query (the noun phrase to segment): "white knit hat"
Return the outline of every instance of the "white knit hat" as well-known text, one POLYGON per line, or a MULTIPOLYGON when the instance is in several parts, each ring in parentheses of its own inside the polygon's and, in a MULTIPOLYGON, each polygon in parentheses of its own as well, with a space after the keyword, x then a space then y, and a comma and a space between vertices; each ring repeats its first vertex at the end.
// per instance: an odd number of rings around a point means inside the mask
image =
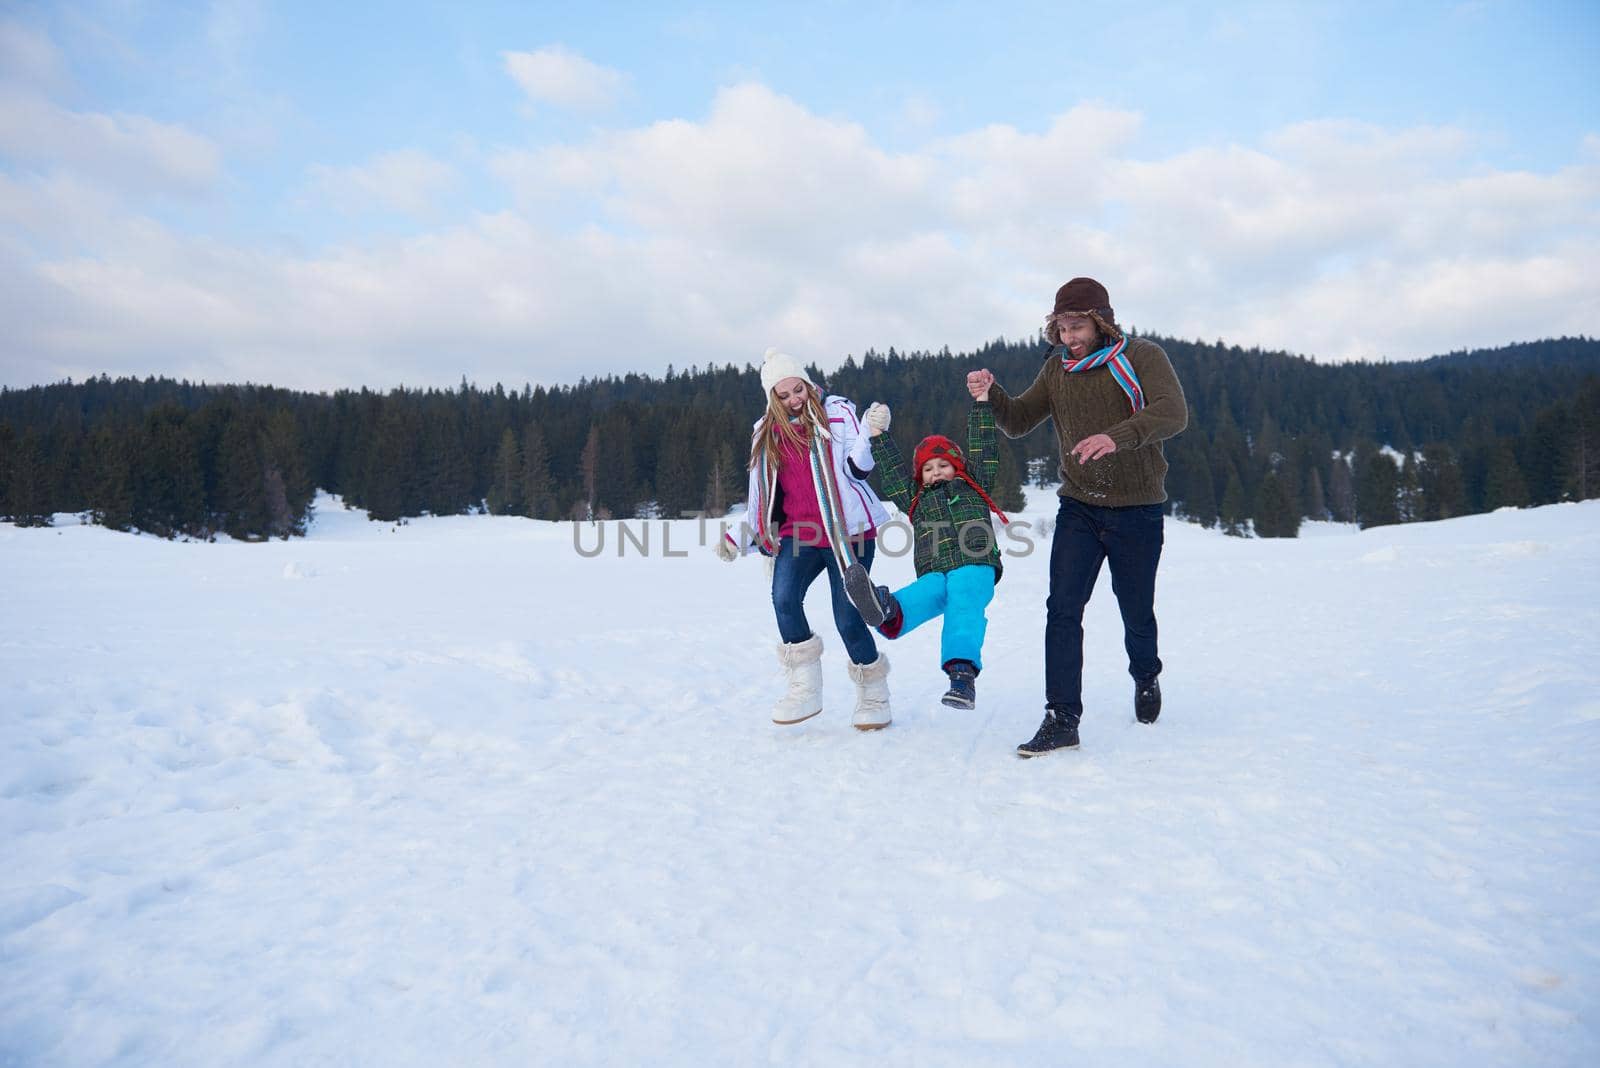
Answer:
POLYGON ((761 383, 764 393, 769 395, 779 382, 791 377, 799 378, 810 385, 815 386, 803 367, 795 357, 780 352, 774 347, 770 347, 766 350, 760 372, 761 383))

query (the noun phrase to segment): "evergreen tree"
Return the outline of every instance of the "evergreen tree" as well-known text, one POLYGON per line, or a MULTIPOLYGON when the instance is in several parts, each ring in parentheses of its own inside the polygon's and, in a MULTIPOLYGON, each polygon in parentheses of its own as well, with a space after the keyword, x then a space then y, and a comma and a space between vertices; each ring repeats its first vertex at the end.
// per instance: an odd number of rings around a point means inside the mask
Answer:
POLYGON ((1356 522, 1357 516, 1357 501, 1350 461, 1342 455, 1332 461, 1328 491, 1328 504, 1331 517, 1334 521, 1344 523, 1356 522))
POLYGON ((1520 455, 1520 465, 1525 477, 1530 503, 1537 505, 1554 503, 1563 499, 1572 480, 1570 466, 1574 457, 1572 446, 1577 430, 1576 410, 1569 399, 1548 406, 1536 415, 1520 455))
POLYGON ((1206 469, 1197 477, 1192 480, 1192 494, 1183 501, 1185 513, 1204 528, 1212 529, 1217 526, 1219 519, 1219 509, 1213 487, 1210 470, 1206 469))
POLYGON ((1321 521, 1330 518, 1320 470, 1311 467, 1306 479, 1306 518, 1321 521))
POLYGON ((264 537, 269 523, 261 429, 258 416, 254 413, 234 415, 223 432, 219 454, 215 507, 222 530, 235 538, 257 540, 264 537))
POLYGON ((263 484, 267 520, 266 534, 282 538, 304 534, 316 488, 307 468, 298 424, 289 410, 280 408, 266 419, 262 440, 263 484))
POLYGON ((1027 505, 1020 483, 1019 470, 1014 453, 1007 440, 1003 438, 999 441, 998 460, 993 491, 991 495, 996 505, 1008 512, 1020 511, 1027 505))
POLYGON ((6 514, 20 527, 51 526, 52 517, 48 502, 47 470, 42 445, 42 435, 32 426, 21 432, 10 452, 8 468, 5 476, 7 499, 0 503, 0 514, 6 514))
POLYGON ((1412 522, 1424 518, 1419 477, 1419 463, 1415 453, 1407 453, 1401 466, 1397 506, 1401 522, 1412 522))
POLYGON ((1484 502, 1485 486, 1490 460, 1498 446, 1498 440, 1493 433, 1488 420, 1480 416, 1471 416, 1466 422, 1459 437, 1458 456, 1462 479, 1467 513, 1478 513, 1486 510, 1484 502))
POLYGON ((1529 502, 1528 489, 1510 442, 1503 439, 1496 448, 1490 460, 1485 479, 1485 508, 1490 511, 1504 507, 1525 507, 1529 502))
POLYGON ((89 506, 94 522, 114 530, 127 531, 133 527, 134 487, 132 465, 128 454, 133 433, 130 429, 102 426, 95 431, 90 441, 90 467, 89 506))
POLYGON ((534 519, 556 519, 560 510, 554 494, 545 439, 538 424, 529 422, 523 436, 521 489, 524 514, 534 519))
POLYGON ((187 413, 174 403, 154 409, 146 418, 142 447, 133 454, 137 459, 134 472, 134 526, 170 539, 181 534, 203 535, 209 526, 204 497, 202 476, 193 439, 189 432, 187 413))
POLYGON ((632 424, 627 414, 616 410, 606 416, 599 425, 595 463, 595 497, 597 509, 604 509, 609 515, 632 516, 646 494, 641 485, 632 424))
POLYGON ((1400 472, 1393 459, 1386 453, 1371 450, 1366 452, 1365 459, 1359 464, 1360 476, 1356 489, 1356 506, 1358 522, 1363 529, 1383 525, 1397 524, 1401 521, 1399 507, 1400 472))
POLYGON ((1208 446, 1204 434, 1186 434, 1169 443, 1168 455, 1171 459, 1168 480, 1168 493, 1181 507, 1181 513, 1208 529, 1214 528, 1218 520, 1218 507, 1208 446))
POLYGON ((1260 537, 1297 537, 1302 517, 1293 505, 1279 475, 1275 471, 1265 475, 1258 495, 1255 528, 1260 537))
MULTIPOLYGON (((207 399, 196 409, 188 411, 186 422, 187 438, 201 477, 201 496, 207 531, 214 531, 222 528, 217 506, 219 477, 223 437, 230 421, 241 417, 241 408, 233 396, 220 396, 207 399)), ((249 413, 254 414, 255 408, 246 408, 249 413)))
POLYGON ((692 425, 684 418, 674 422, 657 447, 654 477, 655 500, 661 515, 666 518, 674 518, 698 506, 701 497, 699 480, 695 477, 693 459, 694 446, 692 425))
POLYGON ((1261 429, 1253 441, 1252 454, 1263 459, 1276 471, 1277 464, 1284 458, 1284 444, 1277 420, 1268 412, 1263 417, 1261 429))
MULTIPOLYGON (((1199 431, 1180 435, 1163 443, 1163 451, 1169 465, 1166 483, 1169 499, 1177 504, 1181 513, 1198 519, 1194 504, 1204 497, 1211 499, 1210 511, 1215 514, 1215 494, 1213 486, 1202 495, 1199 483, 1203 481, 1210 482, 1212 477, 1207 454, 1207 435, 1199 431)), ((1052 456, 1048 462, 1051 479, 1057 478, 1056 459, 1052 456)), ((1195 410, 1191 404, 1187 410, 1191 426, 1198 426, 1195 410)))
POLYGON ((1568 468, 1570 472, 1569 490, 1574 499, 1585 500, 1600 495, 1600 377, 1590 379, 1574 398, 1574 434, 1568 468))
POLYGON ((479 502, 472 500, 471 465, 465 450, 459 417, 455 409, 441 402, 430 406, 423 418, 423 448, 424 470, 421 489, 423 510, 434 515, 451 515, 469 511, 479 502))
POLYGON ((492 514, 499 515, 522 514, 524 505, 523 496, 524 473, 521 453, 514 431, 508 427, 503 431, 496 457, 493 480, 487 499, 488 510, 492 514))
POLYGON ((50 512, 61 511, 79 512, 87 509, 87 499, 83 482, 81 445, 84 434, 83 422, 78 406, 62 403, 56 405, 49 429, 41 441, 42 483, 45 495, 40 504, 50 512))
POLYGON ((1462 513, 1465 504, 1464 491, 1460 467, 1453 451, 1447 445, 1436 443, 1425 446, 1418 476, 1422 502, 1422 519, 1438 520, 1451 518, 1462 513))
POLYGON ((1231 536, 1245 536, 1248 517, 1243 484, 1237 470, 1230 470, 1221 507, 1221 519, 1223 532, 1231 536))
POLYGON ((389 522, 402 517, 421 514, 421 496, 417 489, 419 439, 417 422, 397 394, 384 399, 374 433, 367 450, 368 458, 359 495, 352 494, 357 503, 367 508, 370 520, 389 522))
POLYGON ((0 518, 7 518, 11 515, 10 496, 10 473, 15 461, 17 446, 16 431, 9 421, 0 421, 0 518))
POLYGON ((1225 531, 1231 527, 1233 532, 1242 531, 1246 519, 1250 513, 1249 485, 1246 472, 1252 469, 1251 459, 1245 438, 1235 421, 1228 388, 1224 387, 1214 408, 1217 413, 1217 428, 1212 437, 1209 450, 1214 476, 1214 486, 1222 503, 1222 519, 1225 531), (1237 511, 1231 520, 1228 511, 1228 492, 1230 477, 1240 482, 1236 496, 1237 511))
POLYGON ((592 521, 597 517, 597 483, 599 467, 600 440, 598 426, 591 425, 579 461, 579 466, 583 489, 581 518, 592 521))
POLYGON ((733 450, 727 442, 723 441, 715 449, 702 505, 707 514, 718 517, 726 515, 733 503, 744 491, 744 485, 740 477, 743 473, 735 461, 733 450))
POLYGON ((1288 458, 1280 473, 1289 475, 1293 480, 1285 484, 1291 494, 1291 499, 1299 502, 1305 517, 1320 520, 1328 520, 1327 493, 1327 474, 1333 449, 1331 439, 1324 431, 1315 429, 1294 436, 1290 445, 1288 458))

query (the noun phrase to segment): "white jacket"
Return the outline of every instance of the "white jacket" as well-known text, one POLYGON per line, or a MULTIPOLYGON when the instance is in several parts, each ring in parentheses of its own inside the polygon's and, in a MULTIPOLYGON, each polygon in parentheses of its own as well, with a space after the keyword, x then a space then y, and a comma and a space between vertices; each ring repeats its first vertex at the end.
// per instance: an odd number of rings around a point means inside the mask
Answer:
MULTIPOLYGON (((889 522, 887 510, 867 482, 855 477, 847 460, 863 473, 869 473, 874 465, 869 434, 864 432, 851 401, 841 396, 827 396, 822 404, 829 421, 834 474, 847 531, 852 537, 880 527, 889 522)), ((776 500, 777 471, 769 471, 766 486, 759 485, 759 468, 752 466, 749 473, 745 518, 739 529, 729 534, 743 555, 760 550, 758 533, 762 528, 762 519, 771 524, 776 500), (761 501, 766 503, 768 515, 760 516, 761 501)), ((761 426, 761 419, 753 425, 752 443, 761 426)))

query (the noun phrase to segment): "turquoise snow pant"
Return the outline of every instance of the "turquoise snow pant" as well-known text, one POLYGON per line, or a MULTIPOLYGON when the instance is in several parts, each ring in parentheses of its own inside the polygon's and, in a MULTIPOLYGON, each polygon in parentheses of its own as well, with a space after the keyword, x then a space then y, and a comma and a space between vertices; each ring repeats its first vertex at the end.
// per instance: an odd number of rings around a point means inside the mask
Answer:
POLYGON ((896 638, 943 614, 944 620, 941 641, 941 665, 957 660, 968 660, 978 671, 982 668, 981 651, 987 625, 985 611, 994 594, 995 570, 985 563, 961 566, 949 572, 929 572, 894 594, 904 618, 896 638))

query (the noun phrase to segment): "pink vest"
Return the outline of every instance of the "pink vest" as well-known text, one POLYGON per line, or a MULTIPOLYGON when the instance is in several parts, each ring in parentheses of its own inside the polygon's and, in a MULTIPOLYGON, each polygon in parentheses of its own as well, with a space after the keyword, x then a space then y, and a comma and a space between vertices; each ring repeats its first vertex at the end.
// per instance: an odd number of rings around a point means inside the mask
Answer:
POLYGON ((810 452, 785 440, 781 447, 778 482, 782 490, 783 521, 779 531, 780 538, 797 536, 796 528, 799 524, 798 540, 801 545, 825 547, 829 546, 811 471, 810 452))

